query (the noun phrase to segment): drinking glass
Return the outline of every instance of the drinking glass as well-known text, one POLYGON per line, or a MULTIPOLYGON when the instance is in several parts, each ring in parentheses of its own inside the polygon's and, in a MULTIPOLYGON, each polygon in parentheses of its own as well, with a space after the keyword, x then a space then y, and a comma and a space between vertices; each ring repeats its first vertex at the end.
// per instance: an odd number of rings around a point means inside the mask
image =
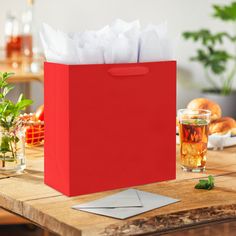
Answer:
POLYGON ((18 173, 22 172, 25 168, 26 167, 25 162, 25 132, 24 128, 20 128, 12 130, 6 130, 1 127, 0 128, 0 173, 3 174, 9 174, 18 173))
POLYGON ((201 172, 205 170, 207 149, 208 139, 208 133, 211 113, 209 110, 197 109, 179 109, 178 112, 179 131, 180 143, 180 150, 181 166, 184 171, 195 172, 201 172))

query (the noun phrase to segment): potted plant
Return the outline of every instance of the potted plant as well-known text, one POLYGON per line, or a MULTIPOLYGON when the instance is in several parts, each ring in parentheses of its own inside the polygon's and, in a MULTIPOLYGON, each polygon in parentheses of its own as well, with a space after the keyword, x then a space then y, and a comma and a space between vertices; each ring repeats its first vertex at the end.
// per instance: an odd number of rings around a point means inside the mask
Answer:
POLYGON ((25 137, 24 126, 23 121, 20 117, 20 112, 24 110, 28 106, 33 103, 32 101, 24 98, 22 94, 19 97, 16 103, 15 103, 7 98, 8 93, 14 88, 8 84, 7 80, 14 74, 12 73, 0 73, 0 172, 8 173, 12 172, 16 172, 24 170, 25 166, 25 153, 24 155, 25 137))
MULTIPOLYGON (((201 29, 197 31, 188 31, 183 33, 183 37, 186 39, 190 39, 196 42, 200 42, 202 46, 197 49, 195 56, 191 57, 191 60, 199 62, 204 68, 206 74, 206 78, 209 83, 210 87, 203 90, 203 96, 215 101, 221 106, 224 116, 231 116, 236 118, 236 92, 233 88, 233 81, 236 75, 236 35, 232 35, 225 31, 214 33, 207 29, 201 29), (225 48, 225 42, 228 41, 231 43, 235 50, 230 51, 225 48)), ((229 3, 231 4, 221 6, 217 5, 213 5, 214 12, 212 16, 225 22, 230 22, 236 24, 236 2, 229 3)))

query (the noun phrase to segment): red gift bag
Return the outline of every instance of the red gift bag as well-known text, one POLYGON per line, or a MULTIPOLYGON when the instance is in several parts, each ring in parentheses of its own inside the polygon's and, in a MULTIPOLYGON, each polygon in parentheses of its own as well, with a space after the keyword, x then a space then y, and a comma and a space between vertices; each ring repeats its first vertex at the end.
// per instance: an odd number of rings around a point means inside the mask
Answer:
POLYGON ((175 142, 176 118, 176 61, 164 61, 162 62, 90 65, 67 65, 52 63, 45 63, 45 183, 68 196, 84 194, 151 183, 175 178, 176 170, 176 146, 175 142))

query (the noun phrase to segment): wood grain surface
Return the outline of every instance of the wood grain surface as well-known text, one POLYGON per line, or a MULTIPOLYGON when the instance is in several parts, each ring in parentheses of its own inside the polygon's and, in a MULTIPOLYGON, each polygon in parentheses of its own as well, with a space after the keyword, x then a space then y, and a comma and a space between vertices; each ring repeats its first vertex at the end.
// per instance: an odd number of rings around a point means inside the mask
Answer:
MULTIPOLYGON (((15 68, 15 69, 8 65, 8 62, 5 60, 0 60, 0 71, 5 72, 13 72, 16 74, 8 80, 10 81, 8 82, 13 83, 25 83, 37 81, 41 83, 43 83, 44 80, 43 71, 39 72, 40 73, 23 72, 21 68, 15 68)), ((42 61, 41 63, 43 63, 42 61)))
POLYGON ((115 190, 76 197, 67 197, 53 189, 45 185, 43 181, 43 147, 31 148, 27 150, 27 168, 23 174, 12 176, 0 176, 0 206, 24 217, 49 230, 64 236, 95 235, 137 235, 155 232, 162 232, 170 229, 207 222, 232 218, 236 217, 236 147, 227 148, 222 151, 208 151, 207 169, 205 173, 198 174, 182 172, 179 162, 179 153, 177 147, 177 179, 175 180, 145 185, 135 187, 138 189, 181 199, 181 202, 151 211, 131 218, 127 220, 119 220, 78 211, 71 209, 73 205, 97 199, 119 191, 115 190), (210 191, 194 189, 194 185, 198 182, 198 179, 208 176, 210 174, 215 176, 216 187, 210 191))

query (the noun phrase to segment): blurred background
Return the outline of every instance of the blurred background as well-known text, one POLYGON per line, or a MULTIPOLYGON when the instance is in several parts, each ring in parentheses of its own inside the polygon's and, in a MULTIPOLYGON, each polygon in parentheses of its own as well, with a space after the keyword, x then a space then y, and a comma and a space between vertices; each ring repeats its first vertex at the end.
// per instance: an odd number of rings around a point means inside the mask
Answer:
MULTIPOLYGON (((43 67, 44 57, 38 34, 44 21, 54 28, 62 30, 66 32, 75 32, 87 30, 97 30, 110 23, 117 18, 127 21, 131 21, 139 19, 142 25, 146 25, 149 23, 158 24, 167 21, 169 38, 173 39, 175 43, 175 56, 178 65, 177 78, 177 108, 183 108, 194 98, 203 96, 202 89, 213 88, 207 81, 205 72, 201 63, 191 62, 189 58, 196 54, 196 49, 203 47, 201 42, 186 41, 181 34, 186 31, 196 31, 203 28, 209 29, 213 32, 218 32, 225 31, 230 34, 236 35, 236 4, 235 7, 235 18, 233 13, 234 20, 225 21, 218 18, 213 18, 213 10, 212 6, 215 4, 224 5, 234 2, 230 0, 6 0, 0 0, 0 71, 16 71, 15 76, 11 78, 11 82, 18 88, 11 93, 12 99, 17 98, 20 93, 24 92, 25 96, 32 99, 34 103, 30 110, 35 111, 43 102, 43 67)), ((34 226, 29 222, 0 209, 0 225, 20 224, 13 227, 0 227, 1 235, 17 235, 29 235, 52 235, 34 226), (26 224, 26 229, 22 228, 22 224, 26 224)), ((210 229, 203 229, 203 231, 199 231, 200 235, 211 235, 211 233, 217 235, 228 235, 230 225, 226 224, 223 227, 219 225, 210 229), (223 234, 220 228, 227 232, 223 234), (214 230, 218 230, 217 234, 214 230)), ((228 50, 228 52, 235 52, 236 38, 232 40, 224 40, 223 50, 228 50)), ((236 118, 235 94, 231 98, 233 105, 229 105, 229 110, 234 110, 231 114, 225 110, 223 115, 230 115, 236 118)), ((221 107, 225 109, 227 103, 228 105, 230 100, 225 100, 221 103, 218 97, 214 99, 220 103, 221 107)), ((232 91, 236 89, 235 69, 233 76, 232 91)), ((217 58, 218 62, 224 62, 224 58, 217 58)), ((191 233, 185 235, 197 235, 197 233, 191 233)), ((168 88, 164 88, 167 94, 168 94, 168 88)), ((233 230, 231 235, 234 235, 235 230, 233 230)), ((217 91, 218 95, 223 91, 217 91)), ((233 226, 235 229, 235 222, 233 226)))
MULTIPOLYGON (((43 81, 42 66, 43 57, 38 34, 43 21, 54 27, 68 32, 98 29, 118 18, 128 21, 139 19, 143 25, 150 23, 158 24, 164 21, 168 22, 168 28, 170 37, 175 40, 175 54, 178 64, 178 108, 183 107, 193 98, 201 96, 201 89, 208 86, 202 66, 195 62, 190 62, 189 59, 195 52, 198 44, 183 39, 182 34, 185 31, 197 30, 204 27, 216 31, 226 30, 229 32, 234 32, 236 27, 230 23, 226 24, 218 19, 212 19, 212 4, 226 4, 232 2, 227 0, 163 0, 67 0, 9 0, 0 2, 0 39, 1 55, 0 71, 7 65, 10 66, 15 70, 21 71, 15 79, 14 83, 18 83, 19 91, 23 89, 34 100, 33 111, 43 102, 43 81), (12 34, 15 37, 19 36, 22 38, 12 38, 16 45, 17 40, 23 42, 23 55, 19 56, 15 49, 11 49, 11 45, 6 44, 12 34), (11 53, 14 61, 13 64, 7 62, 7 58, 11 53), (33 39, 30 38, 29 35, 33 35, 33 39), (11 50, 16 51, 12 53, 11 50)), ((231 50, 231 44, 226 42, 225 46, 231 50)), ((236 87, 236 79, 233 86, 236 87)))

